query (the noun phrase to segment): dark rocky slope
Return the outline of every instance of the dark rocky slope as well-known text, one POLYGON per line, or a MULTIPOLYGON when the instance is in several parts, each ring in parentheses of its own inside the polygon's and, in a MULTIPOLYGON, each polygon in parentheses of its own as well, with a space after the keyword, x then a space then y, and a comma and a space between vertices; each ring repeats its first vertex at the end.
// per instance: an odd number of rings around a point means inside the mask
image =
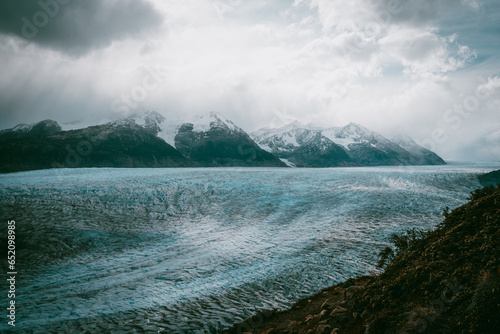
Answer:
POLYGON ((500 190, 492 186, 473 192, 470 202, 446 214, 443 222, 433 231, 426 233, 423 238, 399 238, 399 253, 380 275, 357 278, 324 290, 312 297, 301 300, 289 310, 276 313, 262 313, 230 329, 225 333, 349 333, 482 333, 497 333, 500 326, 500 190))
MULTIPOLYGON (((0 172, 7 172, 54 168, 95 167, 184 167, 197 166, 197 164, 186 158, 174 148, 148 130, 130 121, 122 121, 70 131, 60 131, 32 132, 42 126, 35 125, 32 130, 23 134, 18 131, 5 131, 0 138, 0 154, 2 158, 0 165, 0 172)), ((58 127, 52 126, 53 131, 58 127)))
POLYGON ((0 142, 8 140, 23 138, 27 138, 39 136, 48 135, 54 134, 62 131, 62 130, 58 123, 52 120, 45 120, 34 124, 29 125, 25 124, 20 124, 13 128, 0 131, 0 142))

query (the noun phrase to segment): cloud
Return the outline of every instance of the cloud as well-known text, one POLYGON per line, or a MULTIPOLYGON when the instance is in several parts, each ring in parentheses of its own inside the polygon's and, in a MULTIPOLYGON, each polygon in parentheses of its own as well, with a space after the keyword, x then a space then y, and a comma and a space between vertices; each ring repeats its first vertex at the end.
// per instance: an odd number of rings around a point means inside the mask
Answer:
POLYGON ((136 37, 162 23, 162 18, 150 3, 143 0, 27 0, 23 1, 0 1, 0 33, 16 36, 23 39, 29 43, 35 43, 41 47, 50 48, 74 56, 79 56, 85 54, 91 50, 108 46, 114 41, 130 37, 136 37))
MULTIPOLYGON (((83 120, 86 124, 120 116, 127 111, 155 110, 170 118, 181 119, 215 110, 224 114, 245 130, 252 131, 260 127, 278 125, 296 119, 304 123, 314 122, 322 126, 340 126, 353 121, 389 136, 402 132, 419 140, 428 139, 434 128, 445 128, 450 140, 437 146, 438 152, 446 157, 450 152, 460 157, 456 146, 465 147, 463 140, 486 133, 477 130, 483 124, 497 124, 497 99, 491 97, 488 103, 482 103, 476 115, 463 120, 460 131, 454 131, 442 118, 445 111, 472 93, 479 84, 477 77, 498 78, 498 53, 498 34, 479 35, 486 40, 471 47, 470 23, 479 24, 484 17, 489 21, 486 28, 489 32, 496 16, 490 0, 487 14, 485 1, 478 2, 478 9, 466 2, 443 0, 448 7, 429 1, 414 2, 391 0, 370 1, 280 0, 250 2, 222 0, 142 0, 137 5, 142 11, 125 1, 110 1, 79 3, 60 18, 76 36, 75 42, 63 32, 55 31, 44 40, 30 41, 9 30, 0 27, 0 67, 0 123, 4 128, 21 122, 28 123, 50 118, 60 121, 83 120), (141 97, 147 68, 162 68, 162 82, 141 97), (83 18, 75 21, 93 23, 71 27, 65 15, 83 18), (137 95, 129 108, 124 107, 125 96, 137 95), (115 15, 121 19, 104 24, 102 19, 115 15), (227 4, 222 15, 215 4, 227 4), (113 109, 117 100, 122 102, 119 109, 113 109), (125 16, 133 25, 121 23, 125 16), (468 138, 459 138, 459 133, 468 133, 468 138), (454 19, 452 13, 461 14, 454 19)), ((484 85, 495 86, 495 78, 484 85)))
POLYGON ((433 74, 443 74, 453 72, 463 67, 477 57, 476 51, 469 48, 456 42, 456 35, 445 37, 440 36, 435 29, 420 29, 412 27, 401 27, 392 29, 385 37, 380 39, 381 49, 386 55, 399 62, 405 67, 404 73, 413 76, 433 74))
POLYGON ((479 10, 481 5, 477 0, 451 0, 429 1, 395 0, 391 0, 379 1, 373 0, 372 3, 378 3, 377 10, 382 10, 386 9, 393 4, 397 4, 399 9, 401 8, 400 12, 392 18, 395 23, 403 23, 408 25, 417 26, 435 25, 436 23, 458 15, 462 15, 464 12, 471 13, 479 10))

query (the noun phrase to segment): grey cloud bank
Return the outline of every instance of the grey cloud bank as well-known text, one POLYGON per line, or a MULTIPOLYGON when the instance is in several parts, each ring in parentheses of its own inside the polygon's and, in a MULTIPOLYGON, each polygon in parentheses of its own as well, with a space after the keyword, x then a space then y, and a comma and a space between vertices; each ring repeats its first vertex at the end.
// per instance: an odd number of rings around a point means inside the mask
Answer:
POLYGON ((252 2, 188 0, 96 1, 41 0, 37 1, 2 1, 0 8, 0 128, 8 128, 20 123, 31 123, 49 118, 63 123, 79 121, 82 126, 118 118, 130 112, 156 110, 170 119, 184 119, 213 110, 221 112, 248 132, 261 127, 280 126, 293 120, 337 127, 356 122, 388 136, 406 134, 433 147, 444 158, 471 160, 500 160, 500 136, 496 135, 500 126, 499 70, 500 66, 500 4, 490 0, 468 0, 460 1, 354 0, 349 2, 333 0, 257 1, 252 2), (487 99, 481 99, 473 111, 460 114, 454 106, 468 102, 480 84, 478 77, 489 83, 492 93, 487 99), (161 77, 145 73, 144 68, 161 68, 161 77))
POLYGON ((86 53, 93 49, 109 46, 113 41, 137 35, 162 23, 162 18, 148 2, 141 0, 137 1, 131 0, 108 0, 104 1, 94 0, 28 0, 24 1, 0 1, 0 31, 26 39, 43 47, 47 47, 74 56, 78 56, 86 53))

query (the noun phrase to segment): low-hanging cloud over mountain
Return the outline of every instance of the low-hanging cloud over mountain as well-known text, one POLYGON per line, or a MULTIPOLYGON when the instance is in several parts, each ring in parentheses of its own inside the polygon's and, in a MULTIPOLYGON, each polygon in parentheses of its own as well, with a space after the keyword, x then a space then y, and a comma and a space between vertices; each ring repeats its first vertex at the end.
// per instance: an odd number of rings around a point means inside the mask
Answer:
MULTIPOLYGON (((500 67, 498 23, 500 19, 500 5, 495 0, 427 1, 392 0, 300 0, 290 1, 168 0, 116 1, 41 0, 17 2, 3 1, 0 6, 0 124, 2 128, 49 118, 64 122, 81 121, 81 125, 122 117, 124 113, 150 109, 175 119, 215 110, 221 112, 248 131, 265 126, 280 126, 293 120, 331 126, 356 122, 389 136, 404 133, 428 145, 445 158, 470 159, 500 159, 492 149, 477 150, 478 140, 488 136, 500 127, 499 97, 500 67), (38 30, 30 39, 23 35, 23 29, 30 34, 26 19, 38 30)), ((491 146, 492 140, 483 140, 482 144, 491 146)))

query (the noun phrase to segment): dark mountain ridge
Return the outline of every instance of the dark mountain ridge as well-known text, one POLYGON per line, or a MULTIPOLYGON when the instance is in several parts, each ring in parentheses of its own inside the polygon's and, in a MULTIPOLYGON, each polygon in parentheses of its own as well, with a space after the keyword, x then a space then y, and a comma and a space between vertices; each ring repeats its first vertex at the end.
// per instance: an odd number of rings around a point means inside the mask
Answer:
POLYGON ((341 128, 322 129, 306 127, 297 121, 278 129, 262 129, 250 135, 219 113, 211 112, 190 122, 168 121, 162 114, 152 111, 130 115, 117 121, 76 130, 63 131, 56 121, 47 120, 31 125, 22 124, 10 129, 0 131, 0 153, 3 157, 0 166, 0 172, 7 172, 62 167, 272 167, 301 167, 374 166, 397 165, 422 165, 445 164, 443 160, 434 153, 420 146, 408 137, 396 137, 391 141, 377 133, 354 123, 341 128), (88 138, 101 138, 95 141, 88 138))
POLYGON ((8 172, 55 168, 96 167, 193 167, 199 165, 185 157, 174 148, 153 134, 148 130, 130 121, 120 121, 76 130, 64 131, 54 131, 59 126, 54 126, 55 122, 51 121, 50 131, 40 132, 41 125, 37 124, 29 131, 21 133, 14 128, 10 131, 3 131, 0 135, 0 152, 2 159, 0 166, 0 172, 8 172))
POLYGON ((267 152, 262 149, 250 138, 248 134, 234 124, 219 113, 212 112, 200 118, 198 123, 185 123, 180 126, 175 137, 175 147, 184 155, 202 166, 211 167, 216 167, 220 166, 229 167, 239 166, 240 167, 286 167, 285 164, 272 154, 267 152))
POLYGON ((25 138, 54 134, 62 131, 62 129, 56 121, 50 120, 44 120, 34 124, 29 125, 25 124, 20 124, 11 129, 8 129, 0 131, 0 142, 10 139, 25 138))

